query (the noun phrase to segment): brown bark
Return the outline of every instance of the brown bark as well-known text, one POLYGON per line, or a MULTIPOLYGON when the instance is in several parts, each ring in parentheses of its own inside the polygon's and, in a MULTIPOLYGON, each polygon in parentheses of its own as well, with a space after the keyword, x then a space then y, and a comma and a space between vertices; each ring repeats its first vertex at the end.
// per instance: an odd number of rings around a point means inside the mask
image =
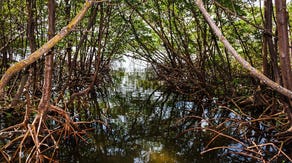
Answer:
MULTIPOLYGON (((77 66, 77 58, 79 55, 80 50, 85 42, 86 42, 88 35, 88 34, 90 30, 94 25, 96 21, 97 12, 98 10, 98 6, 95 6, 92 10, 91 15, 90 13, 91 17, 90 16, 89 21, 87 25, 86 29, 81 38, 77 47, 76 51, 74 55, 73 64, 73 66, 77 66)), ((81 63, 80 61, 80 67, 81 69, 85 66, 83 66, 83 62, 82 60, 84 59, 80 59, 81 63)), ((79 58, 81 58, 85 57, 81 55, 81 57, 79 58)))
MULTIPOLYGON (((275 1, 276 15, 277 20, 278 40, 278 48, 280 59, 280 63, 283 86, 288 89, 292 91, 292 79, 291 66, 289 50, 288 26, 288 17, 286 9, 286 0, 277 0, 275 1)), ((292 115, 291 108, 292 104, 292 100, 290 97, 289 101, 290 105, 290 109, 288 106, 285 110, 288 115, 288 118, 290 123, 290 127, 289 131, 292 131, 292 115)))
MULTIPOLYGON (((41 112, 45 112, 48 108, 50 101, 51 94, 52 80, 53 64, 53 60, 54 58, 53 47, 48 53, 45 58, 44 80, 42 95, 41 100, 39 104, 38 109, 41 112)), ((49 26, 48 29, 48 38, 49 40, 52 39, 55 34, 55 11, 56 7, 55 0, 49 0, 48 3, 48 16, 49 14, 48 21, 49 26)))
MULTIPOLYGON (((71 61, 72 59, 71 57, 72 53, 72 43, 70 39, 67 44, 67 49, 66 49, 68 64, 68 74, 69 78, 71 77, 72 67, 71 61)), ((66 6, 65 11, 67 23, 71 22, 70 21, 71 5, 69 4, 69 0, 65 0, 65 4, 66 6)))
MULTIPOLYGON (((36 14, 36 0, 26 0, 27 2, 28 17, 27 30, 27 37, 29 41, 29 44, 31 52, 33 52, 37 49, 37 45, 35 36, 36 30, 36 22, 35 18, 36 14)), ((33 63, 30 67, 29 69, 32 69, 32 80, 33 90, 35 93, 36 88, 37 74, 37 67, 36 63, 33 63)))
POLYGON ((202 0, 197 0, 196 3, 196 4, 199 8, 205 19, 216 35, 224 45, 237 61, 255 77, 262 81, 262 82, 281 94, 285 95, 286 96, 291 99, 292 99, 292 91, 283 87, 277 83, 273 81, 264 75, 259 71, 253 67, 243 58, 239 55, 229 42, 223 35, 219 28, 216 25, 207 11, 204 7, 203 4, 202 0))
POLYGON ((263 70, 263 74, 269 77, 271 77, 271 75, 269 70, 268 55, 267 44, 267 40, 264 36, 263 38, 262 47, 262 52, 263 66, 262 65, 263 70))
MULTIPOLYGON (((27 10, 28 14, 27 25, 26 32, 27 38, 29 42, 29 45, 31 52, 35 51, 37 48, 35 34, 35 30, 36 22, 35 18, 36 6, 36 1, 34 0, 27 0, 26 3, 27 10)), ((28 79, 29 73, 35 72, 36 67, 35 65, 30 68, 27 68, 31 70, 30 71, 26 70, 23 73, 20 84, 17 91, 12 100, 11 105, 12 108, 16 106, 18 102, 18 101, 23 93, 24 87, 28 79)), ((35 75, 34 78, 35 80, 35 75)))
POLYGON ((95 1, 86 1, 82 9, 69 24, 65 27, 56 35, 46 43, 40 48, 34 52, 25 59, 18 62, 11 66, 3 75, 0 81, 0 98, 4 98, 4 89, 7 84, 12 76, 16 73, 20 71, 24 68, 33 63, 46 53, 55 45, 73 30, 74 28, 80 21, 84 16, 88 9, 92 6, 95 1))
POLYGON ((34 19, 35 12, 36 8, 36 1, 34 0, 27 0, 27 7, 28 15, 27 32, 27 36, 29 43, 29 47, 30 45, 31 52, 33 52, 37 49, 35 35, 34 36, 35 31, 36 23, 34 19))
POLYGON ((27 83, 29 75, 28 72, 25 72, 25 73, 22 77, 17 91, 15 95, 12 100, 10 107, 13 108, 17 105, 22 94, 25 87, 26 82, 27 83))
POLYGON ((214 1, 214 4, 225 11, 227 13, 237 17, 238 18, 242 20, 248 24, 254 27, 263 31, 265 31, 263 32, 271 36, 273 36, 275 35, 271 32, 270 32, 261 26, 258 25, 250 21, 246 18, 235 13, 222 5, 217 1, 214 1))
POLYGON ((279 50, 281 71, 282 77, 283 86, 286 88, 291 90, 292 88, 292 77, 290 60, 289 49, 288 29, 288 21, 287 23, 288 18, 286 8, 286 0, 276 0, 275 2, 277 22, 278 38, 278 44, 279 50))
MULTIPOLYGON (((272 23, 273 11, 273 7, 272 0, 267 0, 264 2, 265 10, 264 12, 265 16, 265 22, 264 26, 265 26, 264 41, 264 47, 263 45, 264 51, 265 51, 269 53, 271 60, 272 72, 273 80, 279 84, 280 84, 280 76, 278 64, 278 60, 277 53, 275 47, 275 43, 274 45, 272 35, 269 34, 272 33, 272 23)), ((267 70, 263 71, 266 73, 267 70)))
POLYGON ((97 37, 98 44, 97 61, 95 65, 95 70, 92 81, 91 82, 86 89, 83 90, 79 92, 72 94, 71 98, 70 96, 69 104, 72 103, 76 96, 77 97, 86 94, 93 89, 98 77, 99 72, 100 72, 101 56, 102 48, 103 48, 101 43, 102 43, 103 36, 104 22, 104 18, 105 20, 103 6, 101 3, 100 8, 101 6, 100 13, 100 20, 98 38, 97 37))

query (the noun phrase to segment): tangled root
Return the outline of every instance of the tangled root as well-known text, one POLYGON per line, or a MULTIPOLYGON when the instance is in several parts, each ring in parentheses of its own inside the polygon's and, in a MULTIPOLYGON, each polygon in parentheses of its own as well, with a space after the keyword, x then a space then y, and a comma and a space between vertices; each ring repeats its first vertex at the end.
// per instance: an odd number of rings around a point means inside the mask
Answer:
POLYGON ((18 160, 20 162, 41 162, 45 161, 53 162, 59 148, 60 142, 62 140, 64 140, 73 135, 76 141, 78 139, 86 142, 83 134, 86 134, 85 130, 78 129, 78 125, 81 122, 75 122, 72 120, 67 112, 57 106, 49 105, 47 112, 38 112, 31 124, 26 117, 22 123, 11 126, 0 131, 0 137, 3 137, 6 144, 0 148, 0 154, 5 159, 0 161, 10 162, 14 162, 18 160), (48 112, 53 113, 53 116, 46 113, 48 112), (53 125, 47 122, 55 123, 53 125))

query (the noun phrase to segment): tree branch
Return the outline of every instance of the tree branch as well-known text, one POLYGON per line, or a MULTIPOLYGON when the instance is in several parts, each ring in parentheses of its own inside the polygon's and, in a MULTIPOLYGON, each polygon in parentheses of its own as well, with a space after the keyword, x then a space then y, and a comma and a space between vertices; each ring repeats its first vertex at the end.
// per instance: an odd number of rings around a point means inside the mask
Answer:
POLYGON ((41 47, 26 58, 16 63, 9 68, 8 69, 4 74, 1 79, 0 84, 0 98, 4 98, 4 89, 8 82, 14 74, 15 74, 20 71, 24 68, 33 63, 46 53, 55 45, 73 30, 75 26, 79 23, 86 13, 88 9, 92 6, 95 1, 86 1, 82 9, 69 24, 65 27, 56 35, 41 47))
POLYGON ((199 8, 205 19, 216 35, 219 39, 233 56, 245 69, 249 70, 250 74, 262 81, 265 84, 281 94, 286 96, 291 99, 292 99, 292 91, 289 90, 283 87, 277 83, 273 81, 267 77, 258 70, 250 65, 246 60, 239 55, 229 42, 223 35, 219 28, 216 25, 212 19, 210 15, 204 7, 202 0, 196 0, 196 4, 199 8))

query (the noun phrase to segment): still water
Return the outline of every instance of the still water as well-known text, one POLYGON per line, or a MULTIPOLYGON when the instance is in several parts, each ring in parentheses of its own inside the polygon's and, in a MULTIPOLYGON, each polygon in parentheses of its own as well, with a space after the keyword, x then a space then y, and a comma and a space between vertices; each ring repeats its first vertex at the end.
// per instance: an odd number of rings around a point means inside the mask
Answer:
MULTIPOLYGON (((164 88, 163 84, 154 80, 153 72, 145 64, 134 61, 135 64, 127 61, 126 67, 115 65, 112 74, 112 82, 103 89, 97 89, 96 92, 90 92, 90 101, 82 101, 82 105, 78 107, 74 106, 72 116, 75 121, 91 121, 98 120, 100 121, 89 124, 91 129, 84 138, 86 142, 80 139, 68 138, 63 142, 59 149, 56 159, 60 162, 81 162, 122 163, 182 163, 197 162, 201 163, 218 162, 261 162, 260 159, 271 160, 278 162, 288 162, 286 158, 281 155, 274 157, 279 151, 277 147, 265 144, 271 142, 277 144, 277 140, 272 137, 277 131, 268 128, 270 124, 256 121, 252 122, 253 118, 257 116, 256 109, 248 111, 244 113, 236 108, 232 108, 225 99, 189 96, 180 95, 164 88), (204 152, 205 150, 220 147, 215 150, 204 152), (255 147, 255 144, 262 145, 255 147)), ((0 127, 1 129, 11 125, 10 123, 16 123, 14 118, 6 119, 3 115, 0 120, 0 127)), ((0 138, 0 146, 4 144, 0 138)))
MULTIPOLYGON (((160 83, 155 81, 150 69, 142 63, 136 65, 132 62, 125 67, 118 66, 112 72, 114 85, 92 97, 98 97, 92 102, 89 109, 82 115, 76 116, 81 120, 90 117, 93 119, 99 119, 105 123, 92 124, 94 131, 89 133, 87 139, 87 143, 82 142, 78 143, 69 143, 61 148, 59 158, 61 162, 97 162, 146 163, 151 162, 156 163, 221 162, 246 162, 255 161, 248 157, 239 155, 240 152, 245 152, 243 148, 254 143, 264 143, 270 141, 271 137, 268 133, 263 133, 266 127, 259 123, 256 129, 250 129, 238 123, 243 117, 228 109, 220 109, 217 103, 224 104, 224 100, 216 98, 203 98, 196 101, 194 97, 188 97, 172 93, 168 90, 163 89, 160 83), (237 141, 219 136, 204 128, 212 126, 214 128, 222 126, 222 131, 229 135, 239 140, 237 141), (221 148, 202 154, 205 149, 220 146, 229 146, 232 148, 221 148)), ((264 157, 272 157, 276 150, 273 148, 266 147, 264 157)), ((244 117, 246 120, 250 117, 244 117)))
MULTIPOLYGON (((201 131, 198 135, 189 134, 182 134, 189 126, 200 125, 200 120, 189 121, 182 125, 180 124, 184 117, 188 116, 193 112, 200 112, 196 104, 185 97, 173 94, 167 91, 162 91, 158 83, 148 81, 152 79, 151 72, 146 72, 145 69, 141 70, 128 71, 124 69, 114 70, 114 80, 115 86, 108 90, 107 95, 98 95, 98 107, 92 107, 91 111, 98 108, 100 112, 95 116, 104 122, 104 124, 96 124, 92 126, 95 128, 94 132, 90 132, 88 138, 88 143, 71 144, 67 145, 60 150, 60 162, 66 162, 70 160, 73 162, 113 162, 138 163, 155 162, 159 163, 186 162, 204 162, 217 161, 220 154, 211 152, 205 155, 201 155, 200 153, 204 147, 204 134, 209 135, 201 131)), ((200 114, 204 116, 204 112, 202 110, 200 114)), ((229 159, 219 158, 223 161, 229 159)))

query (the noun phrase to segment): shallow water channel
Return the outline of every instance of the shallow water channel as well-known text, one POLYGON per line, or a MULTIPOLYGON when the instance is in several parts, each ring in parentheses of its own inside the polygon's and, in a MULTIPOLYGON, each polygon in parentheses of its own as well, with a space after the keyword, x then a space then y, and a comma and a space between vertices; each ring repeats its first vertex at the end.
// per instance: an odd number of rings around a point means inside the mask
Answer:
MULTIPOLYGON (((276 147, 270 146, 265 146, 257 147, 257 150, 250 148, 256 144, 264 144, 268 142, 277 142, 271 135, 275 134, 273 130, 269 130, 267 124, 259 122, 250 123, 251 118, 256 115, 256 112, 246 112, 250 115, 240 115, 238 110, 221 107, 227 105, 225 99, 211 98, 203 98, 197 101, 192 98, 176 94, 164 89, 159 82, 155 81, 150 69, 142 63, 142 67, 138 62, 134 61, 123 66, 115 65, 112 74, 112 84, 105 89, 92 92, 90 96, 92 100, 84 103, 86 103, 81 110, 76 110, 76 115, 73 115, 75 121, 84 121, 99 120, 103 122, 91 123, 89 127, 93 129, 84 137, 87 142, 80 140, 78 144, 75 139, 69 139, 62 143, 56 159, 61 162, 83 162, 122 163, 167 163, 212 162, 253 162, 256 160, 241 154, 253 154, 257 156, 256 150, 261 151, 261 156, 270 159, 278 152, 276 147), (203 151, 213 147, 224 147, 201 154, 203 151), (218 130, 216 131, 208 130, 208 127, 218 130), (221 132, 227 136, 220 135, 217 131, 221 132)), ((6 120, 3 116, 0 120, 0 129, 12 125, 9 123, 16 123, 14 118, 6 120)), ((283 157, 278 157, 274 161, 283 161, 283 157)))
MULTIPOLYGON (((276 147, 271 146, 263 146, 256 149, 252 147, 255 144, 264 144, 268 142, 275 142, 271 135, 275 132, 267 129, 267 125, 263 123, 255 123, 247 125, 242 125, 245 121, 249 123, 250 118, 258 113, 251 112, 244 116, 231 109, 222 109, 217 103, 224 104, 224 100, 219 101, 215 97, 211 99, 204 98, 198 103, 188 97, 172 93, 168 90, 163 90, 159 83, 150 81, 154 78, 146 65, 141 66, 135 61, 128 63, 126 67, 120 66, 116 66, 113 72, 113 81, 114 85, 103 93, 98 93, 96 102, 93 102, 86 116, 102 120, 103 124, 99 123, 93 124, 94 132, 89 132, 88 143, 71 144, 61 147, 59 158, 61 162, 93 162, 146 163, 150 162, 157 163, 221 162, 253 162, 257 160, 250 157, 245 157, 251 154, 257 156, 256 151, 261 151, 261 158, 270 159, 278 152, 276 147), (225 137, 213 131, 203 129, 211 125, 215 128, 222 126, 222 132, 234 138, 225 137), (200 152, 213 147, 225 147, 212 150, 203 154, 200 152), (247 146, 251 146, 250 149, 256 152, 250 151, 247 146), (95 110, 99 110, 98 114, 95 110)), ((273 160, 278 161, 285 162, 280 156, 273 160)))
MULTIPOLYGON (((107 91, 107 95, 98 95, 98 109, 102 112, 96 116, 106 123, 102 124, 96 124, 92 126, 96 129, 89 133, 88 144, 82 142, 77 145, 67 145, 60 150, 60 162, 67 162, 69 159, 72 162, 111 162, 140 163, 155 162, 159 163, 163 162, 167 163, 176 162, 203 162, 218 161, 219 153, 213 152, 203 155, 200 154, 204 146, 204 132, 200 133, 195 137, 193 135, 181 134, 191 125, 199 125, 200 121, 194 121, 183 125, 179 125, 183 119, 194 111, 198 111, 195 103, 187 100, 187 98, 168 92, 159 90, 159 83, 151 82, 152 75, 143 68, 136 69, 135 67, 129 70, 121 68, 114 71, 114 79, 115 86, 107 91)), ((96 110, 96 105, 91 107, 96 110)), ((204 115, 203 111, 198 114, 204 115)), ((220 158, 219 160, 225 160, 224 158, 220 158)))

